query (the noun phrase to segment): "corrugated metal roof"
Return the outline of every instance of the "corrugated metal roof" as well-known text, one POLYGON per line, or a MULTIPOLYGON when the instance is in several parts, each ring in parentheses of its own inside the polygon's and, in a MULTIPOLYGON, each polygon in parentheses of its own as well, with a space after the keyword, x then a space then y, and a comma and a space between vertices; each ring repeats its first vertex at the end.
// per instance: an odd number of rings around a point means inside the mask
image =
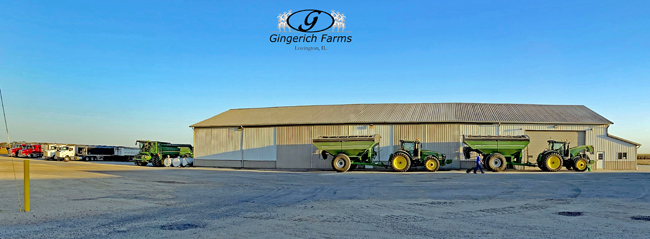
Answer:
POLYGON ((618 140, 632 144, 638 146, 642 146, 642 145, 633 141, 632 141, 625 139, 609 134, 607 134, 607 136, 618 140))
POLYGON ((360 104, 338 105, 297 106, 281 107, 237 109, 232 109, 190 126, 191 127, 266 126, 291 125, 349 124, 414 123, 433 123, 456 122, 479 123, 536 123, 593 124, 612 124, 612 122, 586 107, 582 105, 551 105, 517 104, 458 103, 416 103, 414 104, 360 104))

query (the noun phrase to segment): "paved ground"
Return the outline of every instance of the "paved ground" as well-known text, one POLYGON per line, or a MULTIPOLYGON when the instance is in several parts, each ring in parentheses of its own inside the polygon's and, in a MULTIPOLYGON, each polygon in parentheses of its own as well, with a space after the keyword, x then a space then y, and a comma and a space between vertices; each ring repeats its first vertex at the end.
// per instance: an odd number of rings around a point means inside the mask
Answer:
POLYGON ((522 172, 489 173, 476 175, 457 171, 430 173, 424 172, 402 173, 367 171, 336 173, 329 171, 305 172, 285 172, 194 168, 167 168, 137 167, 127 163, 59 162, 32 160, 32 212, 19 213, 16 186, 22 190, 22 162, 0 156, 0 238, 93 238, 97 237, 120 238, 126 237, 261 238, 469 238, 477 237, 498 238, 647 238, 650 233, 650 166, 641 166, 639 171, 625 172, 576 173, 565 171, 556 173, 522 172), (18 171, 19 186, 13 178, 14 165, 18 171))

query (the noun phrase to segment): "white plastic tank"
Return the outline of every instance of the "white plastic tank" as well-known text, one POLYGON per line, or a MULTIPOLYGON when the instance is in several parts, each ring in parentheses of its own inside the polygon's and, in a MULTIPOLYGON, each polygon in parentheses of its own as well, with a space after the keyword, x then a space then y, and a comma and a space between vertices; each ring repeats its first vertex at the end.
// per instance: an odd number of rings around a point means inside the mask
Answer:
POLYGON ((172 166, 175 167, 180 167, 181 165, 181 159, 177 157, 178 158, 173 158, 172 161, 172 166))
POLYGON ((172 164, 172 162, 171 158, 165 158, 163 163, 165 167, 170 167, 172 164))

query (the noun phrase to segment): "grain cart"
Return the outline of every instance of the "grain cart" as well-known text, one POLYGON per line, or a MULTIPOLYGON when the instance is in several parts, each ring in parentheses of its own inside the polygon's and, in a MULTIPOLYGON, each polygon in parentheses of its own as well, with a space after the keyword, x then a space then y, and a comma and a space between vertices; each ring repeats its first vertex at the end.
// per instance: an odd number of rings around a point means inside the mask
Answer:
POLYGON ((526 135, 522 135, 518 136, 465 136, 463 141, 467 146, 463 148, 463 151, 465 158, 470 158, 470 153, 475 152, 483 156, 482 164, 488 169, 497 172, 505 170, 507 165, 537 166, 535 164, 521 161, 524 154, 523 152, 530 142, 530 138, 526 135))
POLYGON ((538 155, 537 162, 540 169, 553 172, 559 171, 563 165, 569 170, 574 169, 575 171, 582 172, 588 169, 590 164, 595 163, 588 156, 586 153, 593 153, 595 148, 591 145, 586 145, 569 148, 570 142, 565 141, 548 140, 549 145, 547 149, 538 155))
POLYGON ((433 172, 438 170, 440 166, 452 163, 452 159, 446 160, 446 155, 438 152, 421 149, 421 142, 417 140, 413 141, 405 140, 400 140, 400 149, 389 156, 392 169, 399 172, 407 172, 411 167, 424 166, 429 171, 433 172))
POLYGON ((172 144, 167 142, 153 141, 142 140, 138 140, 135 144, 139 144, 139 152, 133 160, 135 165, 142 166, 146 166, 150 161, 154 167, 159 167, 163 166, 163 160, 166 158, 177 158, 181 157, 186 158, 193 158, 193 146, 189 144, 172 144))
POLYGON ((388 167, 380 162, 374 162, 374 161, 378 154, 375 148, 378 147, 380 140, 380 135, 376 134, 375 135, 355 136, 323 136, 313 139, 313 144, 317 149, 321 151, 321 156, 326 160, 328 155, 332 155, 334 158, 332 162, 332 168, 339 172, 345 172, 349 170, 354 170, 359 165, 366 165, 388 167))

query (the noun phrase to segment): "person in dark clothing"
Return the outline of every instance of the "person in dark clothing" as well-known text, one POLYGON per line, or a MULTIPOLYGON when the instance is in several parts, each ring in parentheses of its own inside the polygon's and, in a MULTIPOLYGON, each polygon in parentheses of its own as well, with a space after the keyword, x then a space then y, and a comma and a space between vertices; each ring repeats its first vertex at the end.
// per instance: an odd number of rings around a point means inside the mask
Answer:
POLYGON ((479 154, 476 159, 476 167, 474 169, 474 174, 478 173, 477 172, 477 169, 480 169, 482 174, 484 174, 483 167, 482 169, 481 162, 481 155, 479 154))

